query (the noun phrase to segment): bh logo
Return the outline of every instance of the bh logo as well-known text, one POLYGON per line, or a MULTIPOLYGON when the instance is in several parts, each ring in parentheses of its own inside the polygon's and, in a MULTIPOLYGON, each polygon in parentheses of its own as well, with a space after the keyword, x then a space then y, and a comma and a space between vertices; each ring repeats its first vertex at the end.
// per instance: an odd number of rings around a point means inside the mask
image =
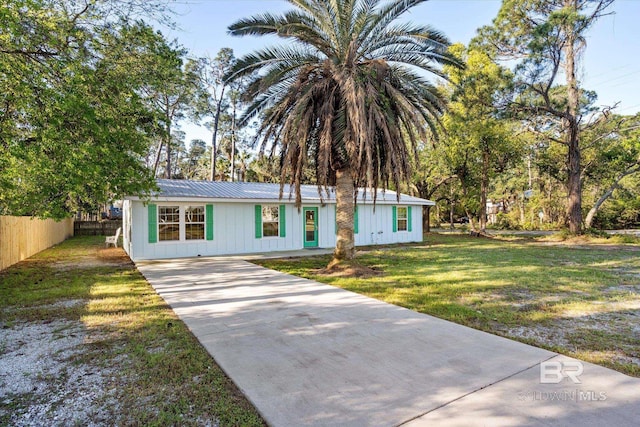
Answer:
POLYGON ((581 384, 579 377, 583 372, 584 368, 582 363, 578 361, 547 361, 540 364, 540 383, 545 384, 559 384, 564 378, 568 378, 575 384, 581 384))

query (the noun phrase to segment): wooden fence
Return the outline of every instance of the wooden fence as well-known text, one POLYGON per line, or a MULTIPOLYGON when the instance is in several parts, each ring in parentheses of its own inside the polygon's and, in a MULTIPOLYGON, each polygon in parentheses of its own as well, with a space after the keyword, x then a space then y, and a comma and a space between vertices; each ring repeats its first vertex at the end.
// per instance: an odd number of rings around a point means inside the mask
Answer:
POLYGON ((0 216, 0 271, 37 253, 54 245, 59 243, 72 236, 74 230, 72 218, 57 222, 50 219, 44 220, 28 217, 0 216))
POLYGON ((122 220, 107 220, 103 221, 74 221, 74 236, 99 235, 105 235, 103 236, 115 235, 118 228, 122 226, 122 220))

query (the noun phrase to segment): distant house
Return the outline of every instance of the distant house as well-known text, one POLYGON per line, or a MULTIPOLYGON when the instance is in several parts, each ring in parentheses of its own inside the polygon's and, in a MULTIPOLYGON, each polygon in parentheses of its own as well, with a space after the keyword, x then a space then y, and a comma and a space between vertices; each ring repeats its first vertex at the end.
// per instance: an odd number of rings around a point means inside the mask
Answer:
MULTIPOLYGON (((283 198, 279 199, 280 184, 173 180, 158 180, 159 192, 148 202, 135 197, 126 197, 123 206, 124 248, 134 261, 143 260, 295 250, 307 248, 331 248, 335 246, 336 236, 335 194, 332 189, 321 200, 316 186, 308 185, 301 187, 302 205, 298 211, 289 195, 290 187, 285 185, 283 198)), ((378 192, 376 205, 374 210, 372 194, 360 189, 354 221, 356 246, 422 241, 422 206, 435 204, 431 201, 402 194, 399 203, 394 191, 378 192)))

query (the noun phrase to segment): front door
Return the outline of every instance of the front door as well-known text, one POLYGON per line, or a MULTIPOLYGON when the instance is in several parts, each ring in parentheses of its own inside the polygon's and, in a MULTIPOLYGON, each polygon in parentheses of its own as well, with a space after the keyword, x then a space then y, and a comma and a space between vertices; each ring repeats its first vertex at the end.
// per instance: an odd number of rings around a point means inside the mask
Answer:
POLYGON ((318 246, 318 207, 310 207, 308 208, 303 208, 304 224, 304 228, 303 232, 304 236, 304 246, 305 248, 318 246))

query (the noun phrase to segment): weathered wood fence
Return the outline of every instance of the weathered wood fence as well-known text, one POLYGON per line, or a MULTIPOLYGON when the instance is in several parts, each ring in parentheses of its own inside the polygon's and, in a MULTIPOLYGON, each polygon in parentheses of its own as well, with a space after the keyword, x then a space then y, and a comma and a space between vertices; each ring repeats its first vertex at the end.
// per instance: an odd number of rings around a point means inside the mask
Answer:
POLYGON ((74 221, 74 236, 99 235, 103 235, 105 236, 114 235, 119 227, 122 227, 122 220, 108 220, 104 221, 74 221))
POLYGON ((60 221, 55 221, 50 219, 44 220, 28 217, 0 216, 0 271, 37 253, 54 245, 59 243, 72 236, 74 232, 73 219, 71 218, 60 221))

